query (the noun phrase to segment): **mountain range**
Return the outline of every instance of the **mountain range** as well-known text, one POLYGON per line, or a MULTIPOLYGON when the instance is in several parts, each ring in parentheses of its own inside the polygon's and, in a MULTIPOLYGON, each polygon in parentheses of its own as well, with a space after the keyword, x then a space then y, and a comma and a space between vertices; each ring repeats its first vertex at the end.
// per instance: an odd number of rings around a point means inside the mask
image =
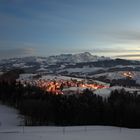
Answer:
POLYGON ((106 60, 111 58, 107 57, 103 57, 105 56, 98 57, 100 56, 92 55, 92 54, 88 52, 83 52, 85 53, 71 54, 65 54, 55 55, 47 57, 29 57, 17 58, 5 59, 0 61, 0 63, 14 62, 17 61, 22 63, 23 62, 47 62, 48 64, 52 64, 60 62, 76 63, 85 62, 92 62, 100 60, 106 60))
POLYGON ((108 57, 92 55, 92 54, 88 52, 83 52, 85 53, 73 54, 64 54, 46 57, 41 57, 33 56, 29 57, 15 58, 0 60, 0 72, 4 72, 12 69, 19 68, 23 69, 24 71, 29 73, 44 72, 48 73, 67 74, 83 74, 88 73, 88 75, 91 74, 104 72, 109 71, 129 70, 140 71, 140 61, 135 61, 119 59, 112 59, 108 57))

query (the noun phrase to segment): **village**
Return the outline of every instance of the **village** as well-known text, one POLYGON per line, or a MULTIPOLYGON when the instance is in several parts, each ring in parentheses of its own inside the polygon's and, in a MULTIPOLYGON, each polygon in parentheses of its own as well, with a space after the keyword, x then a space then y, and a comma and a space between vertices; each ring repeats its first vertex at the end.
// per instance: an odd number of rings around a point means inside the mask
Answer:
POLYGON ((45 91, 49 92, 53 94, 68 94, 81 93, 84 89, 88 89, 93 91, 98 89, 107 88, 110 86, 105 83, 97 81, 86 79, 75 78, 63 76, 45 76, 41 78, 35 79, 31 76, 25 78, 25 76, 21 76, 17 81, 21 83, 25 86, 29 85, 38 87, 44 90, 45 91))

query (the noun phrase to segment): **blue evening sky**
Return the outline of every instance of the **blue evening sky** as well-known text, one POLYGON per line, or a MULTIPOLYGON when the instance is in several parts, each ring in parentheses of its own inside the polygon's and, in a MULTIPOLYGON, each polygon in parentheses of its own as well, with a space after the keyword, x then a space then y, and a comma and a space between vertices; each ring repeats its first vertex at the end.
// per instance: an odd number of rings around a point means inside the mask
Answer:
POLYGON ((140 58, 140 0, 0 0, 0 58, 16 57, 25 56, 46 56, 64 53, 78 53, 88 51, 95 55, 116 56, 127 58, 140 58))

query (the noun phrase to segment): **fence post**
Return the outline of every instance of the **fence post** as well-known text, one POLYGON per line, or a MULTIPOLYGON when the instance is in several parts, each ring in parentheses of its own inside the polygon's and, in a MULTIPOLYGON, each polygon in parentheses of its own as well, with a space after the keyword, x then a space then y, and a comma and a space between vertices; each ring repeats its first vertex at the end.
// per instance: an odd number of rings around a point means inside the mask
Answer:
POLYGON ((87 132, 87 126, 85 126, 84 129, 85 132, 87 132))
POLYGON ((63 126, 62 132, 63 130, 63 135, 65 135, 65 126, 63 126))

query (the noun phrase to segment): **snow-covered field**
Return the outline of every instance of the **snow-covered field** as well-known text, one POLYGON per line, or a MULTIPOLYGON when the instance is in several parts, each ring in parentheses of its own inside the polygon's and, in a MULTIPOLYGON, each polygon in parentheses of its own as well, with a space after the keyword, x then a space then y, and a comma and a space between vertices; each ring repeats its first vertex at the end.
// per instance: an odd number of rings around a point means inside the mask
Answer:
MULTIPOLYGON (((106 78, 111 80, 116 79, 116 80, 119 79, 127 78, 123 75, 124 71, 119 71, 117 72, 108 72, 94 75, 94 77, 99 78, 97 77, 105 76, 106 78)), ((136 71, 133 71, 134 74, 132 78, 134 81, 135 79, 137 83, 140 84, 140 72, 136 71)))
POLYGON ((107 97, 111 94, 112 91, 116 90, 120 90, 125 89, 123 90, 127 91, 131 93, 134 93, 136 90, 139 95, 140 93, 140 89, 134 88, 129 88, 118 86, 112 86, 114 87, 106 88, 99 89, 93 92, 95 93, 95 94, 106 98, 107 97))
POLYGON ((65 127, 28 127, 18 126, 20 123, 20 119, 18 118, 17 111, 8 107, 1 105, 0 106, 0 123, 1 121, 0 130, 0 140, 57 140, 55 139, 60 140, 139 140, 140 138, 140 129, 131 129, 115 127, 105 126, 85 126, 65 127))
MULTIPOLYGON (((72 68, 60 70, 59 72, 62 72, 67 71, 69 74, 74 72, 74 73, 78 72, 79 73, 87 73, 96 72, 100 70, 105 70, 105 68, 99 67, 84 67, 82 68, 72 68)), ((106 68, 106 70, 107 70, 107 69, 106 68)))
MULTIPOLYGON (((45 80, 55 80, 53 79, 57 80, 55 79, 60 80, 71 80, 71 79, 79 81, 84 80, 81 78, 77 78, 65 76, 58 75, 60 76, 56 75, 43 75, 43 77, 42 75, 40 79, 45 80)), ((16 80, 29 80, 34 78, 32 77, 38 75, 36 74, 32 74, 28 73, 30 74, 20 74, 20 75, 19 79, 16 80)))
POLYGON ((76 78, 67 76, 63 76, 59 75, 60 76, 52 75, 45 75, 44 77, 43 75, 41 79, 45 80, 49 80, 53 79, 58 80, 71 80, 71 79, 79 81, 84 80, 81 78, 76 78))
POLYGON ((18 114, 17 110, 16 110, 12 108, 10 108, 6 106, 0 104, 0 131, 8 128, 13 128, 14 125, 14 127, 18 125, 19 125, 19 121, 18 114))
POLYGON ((16 80, 29 80, 33 78, 33 76, 36 76, 36 74, 33 74, 30 73, 26 74, 20 74, 18 79, 16 80))

